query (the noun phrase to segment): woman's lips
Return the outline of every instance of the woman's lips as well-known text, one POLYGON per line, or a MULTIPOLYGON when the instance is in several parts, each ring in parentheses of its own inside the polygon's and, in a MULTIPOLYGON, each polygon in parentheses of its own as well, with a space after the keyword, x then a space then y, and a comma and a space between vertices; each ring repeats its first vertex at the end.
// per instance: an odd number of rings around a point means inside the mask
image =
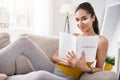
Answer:
POLYGON ((86 27, 83 26, 78 27, 82 30, 86 27))

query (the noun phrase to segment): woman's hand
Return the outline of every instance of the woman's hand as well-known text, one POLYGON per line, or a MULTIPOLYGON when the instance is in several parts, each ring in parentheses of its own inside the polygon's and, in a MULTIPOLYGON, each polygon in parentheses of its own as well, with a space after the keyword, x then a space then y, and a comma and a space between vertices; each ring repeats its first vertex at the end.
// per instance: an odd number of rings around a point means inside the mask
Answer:
POLYGON ((90 70, 90 69, 87 65, 85 61, 85 54, 83 50, 82 55, 80 59, 79 60, 73 51, 71 52, 69 52, 67 56, 68 65, 72 67, 76 67, 82 70, 82 71, 86 71, 89 72, 90 70))
POLYGON ((69 51, 67 56, 68 66, 75 67, 76 64, 79 60, 73 51, 70 52, 69 51))

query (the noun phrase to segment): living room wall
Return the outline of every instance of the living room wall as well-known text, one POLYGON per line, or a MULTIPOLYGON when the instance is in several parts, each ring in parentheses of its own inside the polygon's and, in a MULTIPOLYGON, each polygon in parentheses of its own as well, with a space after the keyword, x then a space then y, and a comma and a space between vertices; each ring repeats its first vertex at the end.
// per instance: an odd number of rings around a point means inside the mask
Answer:
POLYGON ((66 16, 62 14, 60 14, 60 11, 59 13, 61 6, 62 8, 62 4, 66 3, 70 3, 69 0, 53 0, 53 21, 52 22, 53 24, 50 29, 50 34, 54 36, 58 36, 59 34, 59 32, 63 31, 64 27, 65 20, 66 16))

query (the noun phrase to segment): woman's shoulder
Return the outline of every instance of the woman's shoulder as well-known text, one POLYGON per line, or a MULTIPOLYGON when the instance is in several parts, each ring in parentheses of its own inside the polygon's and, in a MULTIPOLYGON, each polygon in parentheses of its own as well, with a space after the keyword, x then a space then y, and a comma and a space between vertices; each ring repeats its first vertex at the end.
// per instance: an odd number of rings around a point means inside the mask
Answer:
POLYGON ((108 39, 104 36, 100 35, 99 38, 99 43, 102 44, 108 44, 108 39))

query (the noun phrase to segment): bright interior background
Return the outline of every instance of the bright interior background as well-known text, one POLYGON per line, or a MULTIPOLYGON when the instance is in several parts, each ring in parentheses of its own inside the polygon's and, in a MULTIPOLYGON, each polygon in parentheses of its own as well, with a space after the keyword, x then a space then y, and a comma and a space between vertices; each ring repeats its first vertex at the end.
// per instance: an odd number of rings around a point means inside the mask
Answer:
MULTIPOLYGON (((101 35, 105 35, 109 39, 110 43, 113 42, 110 44, 110 48, 108 52, 108 55, 111 55, 116 57, 116 63, 113 69, 113 71, 117 72, 117 66, 118 60, 117 62, 118 51, 117 53, 118 48, 117 46, 118 40, 120 43, 120 17, 117 19, 116 24, 116 25, 111 26, 107 26, 107 27, 103 25, 103 22, 105 18, 106 7, 109 5, 114 5, 112 4, 120 3, 120 0, 0 0, 0 10, 3 10, 4 13, 1 13, 0 11, 0 23, 7 23, 9 24, 9 28, 0 28, 0 32, 8 32, 11 36, 11 40, 16 40, 20 34, 27 33, 39 35, 48 36, 59 36, 59 32, 63 31, 65 22, 66 15, 58 13, 61 7, 64 3, 71 3, 75 5, 76 6, 81 3, 85 1, 90 2, 93 6, 94 8, 99 21, 100 30, 103 30, 105 33, 104 29, 109 31, 111 31, 111 34, 107 33, 101 35), (110 38, 107 36, 111 36, 110 38), (1 16, 1 14, 2 14, 4 15, 1 16), (112 45, 112 44, 114 44, 116 45, 112 45), (110 35, 112 34, 112 36, 110 35)), ((75 23, 74 15, 71 15, 70 18, 70 24, 71 32, 77 32, 79 31, 76 26, 75 23)), ((119 12, 120 10, 120 9, 118 10, 119 12)), ((114 14, 113 16, 115 16, 114 14)))

